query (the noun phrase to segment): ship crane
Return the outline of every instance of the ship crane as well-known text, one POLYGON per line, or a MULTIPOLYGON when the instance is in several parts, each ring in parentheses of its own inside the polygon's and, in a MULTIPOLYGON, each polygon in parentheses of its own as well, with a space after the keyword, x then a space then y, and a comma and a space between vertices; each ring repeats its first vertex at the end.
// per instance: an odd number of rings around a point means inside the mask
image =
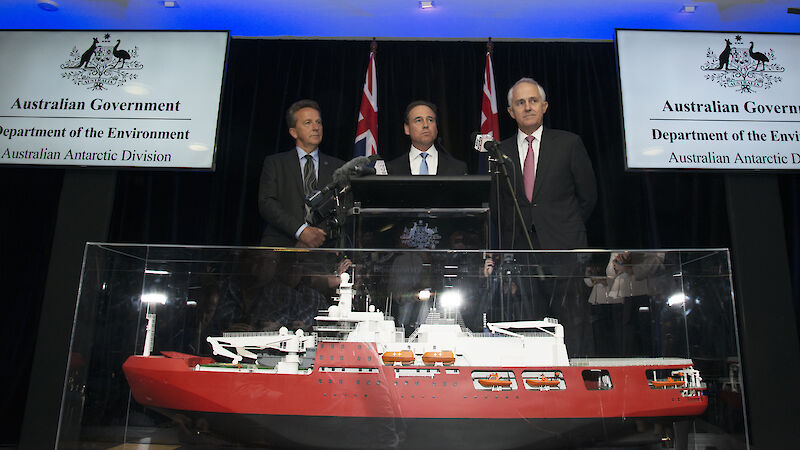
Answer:
POLYGON ((212 345, 213 354, 230 358, 234 364, 240 363, 244 357, 255 359, 259 356, 250 350, 273 349, 287 354, 287 360, 292 356, 296 359, 298 353, 304 351, 308 347, 314 345, 315 338, 313 335, 307 336, 299 328, 294 334, 290 334, 286 328, 282 327, 278 333, 229 333, 221 337, 207 337, 207 341, 212 345), (231 352, 227 347, 236 348, 236 353, 231 352))

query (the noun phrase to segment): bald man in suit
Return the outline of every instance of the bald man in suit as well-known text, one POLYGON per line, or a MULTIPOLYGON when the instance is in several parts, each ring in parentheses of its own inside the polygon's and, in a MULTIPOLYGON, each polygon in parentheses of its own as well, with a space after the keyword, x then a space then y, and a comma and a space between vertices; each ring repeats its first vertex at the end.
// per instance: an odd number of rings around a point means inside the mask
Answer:
POLYGON ((305 247, 312 248, 324 246, 328 232, 305 222, 306 209, 304 203, 305 197, 318 186, 324 186, 331 182, 333 171, 343 165, 343 161, 319 152, 319 145, 322 141, 323 129, 319 104, 312 100, 301 100, 291 105, 287 112, 287 122, 290 134, 295 140, 296 146, 291 150, 266 157, 263 165, 259 188, 259 211, 266 224, 261 241, 261 245, 279 247, 305 247))

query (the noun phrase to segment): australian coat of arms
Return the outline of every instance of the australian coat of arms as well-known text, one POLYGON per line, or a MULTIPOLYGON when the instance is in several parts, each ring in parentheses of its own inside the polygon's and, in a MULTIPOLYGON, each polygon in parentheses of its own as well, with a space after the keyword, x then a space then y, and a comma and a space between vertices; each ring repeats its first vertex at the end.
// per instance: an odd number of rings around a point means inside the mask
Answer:
POLYGON ((106 33, 101 41, 95 36, 87 47, 73 47, 68 60, 59 66, 64 70, 62 77, 70 79, 77 85, 86 86, 91 90, 104 90, 111 86, 122 86, 127 82, 137 78, 137 72, 141 70, 144 66, 137 60, 139 51, 136 46, 127 46, 119 39, 112 39, 111 34, 106 33))
POLYGON ((740 34, 733 39, 724 39, 724 46, 718 54, 713 48, 708 48, 706 52, 707 61, 699 67, 705 73, 705 79, 713 81, 726 88, 732 88, 744 93, 748 93, 771 88, 783 80, 778 74, 785 72, 785 68, 778 63, 778 56, 773 49, 759 49, 753 41, 745 42, 740 34))

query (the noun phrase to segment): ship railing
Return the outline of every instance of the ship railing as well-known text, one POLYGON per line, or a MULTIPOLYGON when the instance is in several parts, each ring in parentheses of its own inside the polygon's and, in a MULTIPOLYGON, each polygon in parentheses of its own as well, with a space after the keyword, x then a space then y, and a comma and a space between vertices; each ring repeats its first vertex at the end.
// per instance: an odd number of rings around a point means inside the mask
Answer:
POLYGON ((263 332, 223 332, 221 337, 242 337, 263 336, 278 336, 281 334, 277 331, 271 332, 261 331, 263 332))
MULTIPOLYGON (((550 333, 540 332, 518 332, 514 333, 524 338, 542 338, 553 339, 553 337, 550 333)), ((504 334, 487 332, 476 332, 470 331, 469 334, 472 337, 481 338, 479 337, 493 338, 501 338, 508 339, 509 336, 504 334)))
POLYGON ((356 330, 356 325, 351 323, 346 323, 342 324, 338 323, 333 323, 329 324, 315 325, 313 328, 314 331, 329 332, 350 332, 356 330))

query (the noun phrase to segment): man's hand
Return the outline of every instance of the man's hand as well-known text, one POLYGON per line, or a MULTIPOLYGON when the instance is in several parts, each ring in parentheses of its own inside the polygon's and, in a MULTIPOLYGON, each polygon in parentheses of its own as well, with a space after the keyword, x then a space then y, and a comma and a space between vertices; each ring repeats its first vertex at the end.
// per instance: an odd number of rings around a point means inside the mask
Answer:
POLYGON ((481 275, 484 277, 488 277, 493 273, 494 267, 494 262, 493 257, 489 256, 485 259, 483 269, 481 275))
POLYGON ((297 246, 299 247, 316 248, 320 247, 324 242, 327 235, 324 230, 312 226, 308 226, 300 234, 297 246))
POLYGON ((336 274, 332 276, 330 276, 328 280, 328 285, 330 289, 339 285, 341 281, 340 277, 342 273, 348 270, 352 265, 352 260, 345 258, 339 262, 337 267, 336 274))
POLYGON ((616 274, 625 273, 633 274, 633 269, 631 265, 631 256, 629 252, 617 254, 613 261, 613 267, 616 274))

